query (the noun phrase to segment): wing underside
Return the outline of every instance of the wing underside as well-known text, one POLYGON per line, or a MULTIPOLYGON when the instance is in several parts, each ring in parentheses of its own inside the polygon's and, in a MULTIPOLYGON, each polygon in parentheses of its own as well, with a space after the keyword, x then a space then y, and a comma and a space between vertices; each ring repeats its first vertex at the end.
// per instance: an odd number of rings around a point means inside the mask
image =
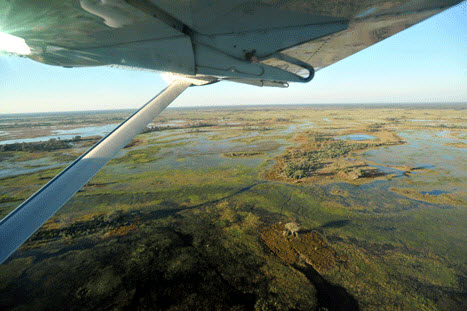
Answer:
POLYGON ((313 72, 304 63, 317 69, 326 67, 461 2, 457 0, 319 0, 315 1, 297 0, 261 0, 257 1, 235 0, 230 1, 198 0, 64 0, 38 1, 32 0, 14 1, 0 0, 0 31, 23 38, 33 51, 28 57, 48 64, 69 67, 110 65, 179 73, 187 75, 204 75, 228 78, 239 81, 259 80, 305 82, 311 79, 313 72))

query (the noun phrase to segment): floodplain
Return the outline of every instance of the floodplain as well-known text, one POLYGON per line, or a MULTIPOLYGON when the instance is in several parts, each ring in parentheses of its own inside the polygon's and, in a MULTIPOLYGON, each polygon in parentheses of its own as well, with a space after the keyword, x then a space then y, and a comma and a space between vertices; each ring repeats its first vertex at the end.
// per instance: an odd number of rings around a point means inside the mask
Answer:
MULTIPOLYGON (((168 109, 127 146, 0 267, 0 310, 96 310, 467 310, 467 214, 466 169, 467 117, 465 105, 371 106, 304 106, 168 109), (293 222, 300 228, 292 234, 287 228, 293 222)), ((73 115, 0 116, 0 217, 4 217, 96 141, 115 124, 123 121, 129 112, 103 112, 73 115)))

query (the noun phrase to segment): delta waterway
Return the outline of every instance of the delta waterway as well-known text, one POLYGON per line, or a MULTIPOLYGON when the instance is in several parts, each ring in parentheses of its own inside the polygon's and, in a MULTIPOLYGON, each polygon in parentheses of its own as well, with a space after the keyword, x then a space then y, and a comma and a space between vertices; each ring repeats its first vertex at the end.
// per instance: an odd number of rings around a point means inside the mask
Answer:
MULTIPOLYGON (((264 161, 263 157, 249 158, 225 158, 224 153, 256 150, 267 153, 271 157, 278 156, 290 143, 285 138, 300 130, 313 129, 313 121, 290 125, 285 128, 262 132, 252 130, 225 138, 217 137, 218 132, 188 133, 182 129, 167 130, 152 134, 146 145, 135 148, 143 149, 157 146, 161 143, 171 142, 170 147, 163 147, 156 161, 131 168, 123 166, 113 169, 128 173, 142 172, 160 168, 195 169, 223 165, 245 165, 249 167, 258 167, 264 161)), ((465 193, 467 189, 459 186, 459 180, 467 177, 467 149, 450 146, 454 142, 467 144, 467 139, 451 136, 451 131, 410 131, 398 132, 399 136, 405 140, 407 144, 370 150, 364 153, 363 158, 384 173, 394 175, 394 179, 383 182, 373 182, 363 188, 372 187, 386 189, 397 186, 404 186, 406 178, 403 167, 410 167, 424 170, 425 175, 415 171, 410 178, 423 185, 422 193, 449 193, 465 193), (455 182, 446 181, 444 176, 451 176, 455 182), (431 173, 426 175, 428 169, 431 173)), ((0 144, 23 143, 46 141, 50 139, 72 139, 77 136, 85 137, 90 136, 104 136, 115 128, 119 124, 109 124, 69 129, 53 129, 53 135, 0 141, 0 144)), ((58 158, 45 158, 22 161, 0 161, 0 178, 30 173, 65 165, 70 161, 62 161, 58 158)), ((361 141, 375 139, 375 137, 367 134, 352 134, 336 137, 337 139, 361 141)), ((172 122, 157 124, 162 127, 178 127, 186 125, 186 120, 176 120, 172 122)), ((123 150, 116 157, 120 157, 129 151, 123 150)))
MULTIPOLYGON (((75 305, 105 304, 110 301, 115 308, 129 308, 142 301, 178 306, 206 309, 214 303, 226 310, 240 301, 250 308, 273 305, 286 309, 307 310, 330 309, 344 297, 360 310, 454 310, 463 304, 466 267, 465 254, 467 218, 466 125, 463 109, 344 108, 278 107, 271 108, 183 110, 168 111, 144 134, 140 135, 110 162, 17 252, 0 269, 0 308, 44 309, 44 301, 58 303, 66 310, 75 305), (304 228, 298 237, 283 235, 284 223, 297 222, 304 228), (286 169, 294 165, 290 171, 302 173, 285 175, 286 169), (53 293, 53 297, 44 297, 44 293, 53 293)), ((68 149, 34 152, 14 151, 0 152, 0 214, 5 216, 95 142, 76 139, 68 149)), ((32 124, 46 124, 50 119, 15 120, 14 128, 0 128, 2 141, 62 139, 106 134, 124 115, 96 115, 70 118, 63 122, 55 115, 53 128, 34 132, 32 124)))

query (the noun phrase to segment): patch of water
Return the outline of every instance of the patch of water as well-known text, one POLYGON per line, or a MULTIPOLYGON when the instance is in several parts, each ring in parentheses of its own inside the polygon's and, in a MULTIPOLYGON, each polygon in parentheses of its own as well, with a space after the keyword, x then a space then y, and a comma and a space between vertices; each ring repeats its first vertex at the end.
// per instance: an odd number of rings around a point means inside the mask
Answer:
POLYGON ((386 174, 390 174, 398 176, 403 176, 405 172, 404 170, 400 170, 392 167, 390 167, 379 165, 368 165, 368 166, 376 168, 381 172, 386 174))
POLYGON ((369 150, 364 153, 363 154, 363 155, 368 156, 373 156, 378 154, 378 150, 369 150))
POLYGON ((441 131, 436 134, 437 137, 446 137, 450 136, 451 132, 450 130, 443 130, 445 131, 441 131))
POLYGON ((431 164, 421 164, 417 165, 415 168, 414 166, 414 170, 419 169, 432 169, 436 168, 436 166, 431 164))
POLYGON ((460 142, 467 143, 467 140, 460 137, 456 138, 451 136, 451 130, 444 130, 446 131, 441 131, 434 134, 430 131, 410 131, 398 133, 404 140, 408 141, 409 145, 413 148, 419 148, 421 143, 428 142, 436 144, 455 143, 460 142), (407 140, 410 138, 410 141, 407 140))
MULTIPOLYGON (((412 184, 422 184, 435 189, 443 189, 448 190, 458 188, 459 184, 467 182, 466 175, 467 177, 465 150, 453 148, 444 145, 447 139, 433 135, 433 131, 410 131, 397 133, 407 141, 407 144, 403 145, 392 146, 384 150, 382 148, 368 152, 363 156, 370 162, 386 166, 397 163, 398 165, 417 168, 422 170, 426 169, 430 171, 414 171, 410 178, 412 184)), ((404 178, 397 181, 402 186, 407 179, 404 178)), ((457 190, 458 193, 463 190, 457 190)), ((397 173, 397 171, 392 172, 397 173)))
POLYGON ((48 158, 41 158, 39 159, 30 160, 22 162, 5 162, 0 165, 0 178, 3 178, 36 172, 38 171, 45 170, 57 167, 67 163, 57 163, 52 160, 48 158))
POLYGON ((431 191, 420 191, 420 194, 427 195, 425 194, 436 196, 438 196, 442 194, 448 194, 449 192, 441 190, 433 190, 431 191))
POLYGON ((307 122, 307 123, 295 125, 291 125, 286 129, 281 132, 286 133, 294 133, 299 129, 306 127, 308 127, 312 128, 314 123, 315 122, 307 122))
POLYGON ((53 133, 55 135, 75 136, 77 135, 85 137, 90 136, 99 135, 103 135, 108 133, 114 129, 120 124, 118 123, 114 123, 116 124, 111 124, 99 126, 94 126, 64 130, 65 129, 54 130, 53 133))
POLYGON ((52 131, 52 135, 30 138, 16 139, 0 141, 0 145, 4 144, 21 143, 26 143, 43 141, 47 141, 50 139, 72 139, 76 136, 80 136, 85 137, 98 135, 103 136, 111 131, 118 126, 118 123, 114 124, 111 124, 99 126, 92 126, 79 128, 69 129, 61 129, 52 131))
POLYGON ((375 139, 375 137, 370 135, 364 134, 349 134, 351 135, 346 135, 334 138, 337 140, 351 140, 356 141, 371 140, 375 139))

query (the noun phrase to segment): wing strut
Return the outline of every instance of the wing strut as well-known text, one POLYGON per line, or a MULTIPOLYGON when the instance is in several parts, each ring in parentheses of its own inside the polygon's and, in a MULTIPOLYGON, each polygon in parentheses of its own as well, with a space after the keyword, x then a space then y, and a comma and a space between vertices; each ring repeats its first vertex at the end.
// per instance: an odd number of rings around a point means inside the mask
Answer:
POLYGON ((193 84, 193 81, 183 79, 175 81, 126 120, 115 129, 87 151, 28 199, 3 219, 0 223, 0 264, 4 261, 18 248, 86 183, 109 161, 159 114, 188 87, 193 84))

